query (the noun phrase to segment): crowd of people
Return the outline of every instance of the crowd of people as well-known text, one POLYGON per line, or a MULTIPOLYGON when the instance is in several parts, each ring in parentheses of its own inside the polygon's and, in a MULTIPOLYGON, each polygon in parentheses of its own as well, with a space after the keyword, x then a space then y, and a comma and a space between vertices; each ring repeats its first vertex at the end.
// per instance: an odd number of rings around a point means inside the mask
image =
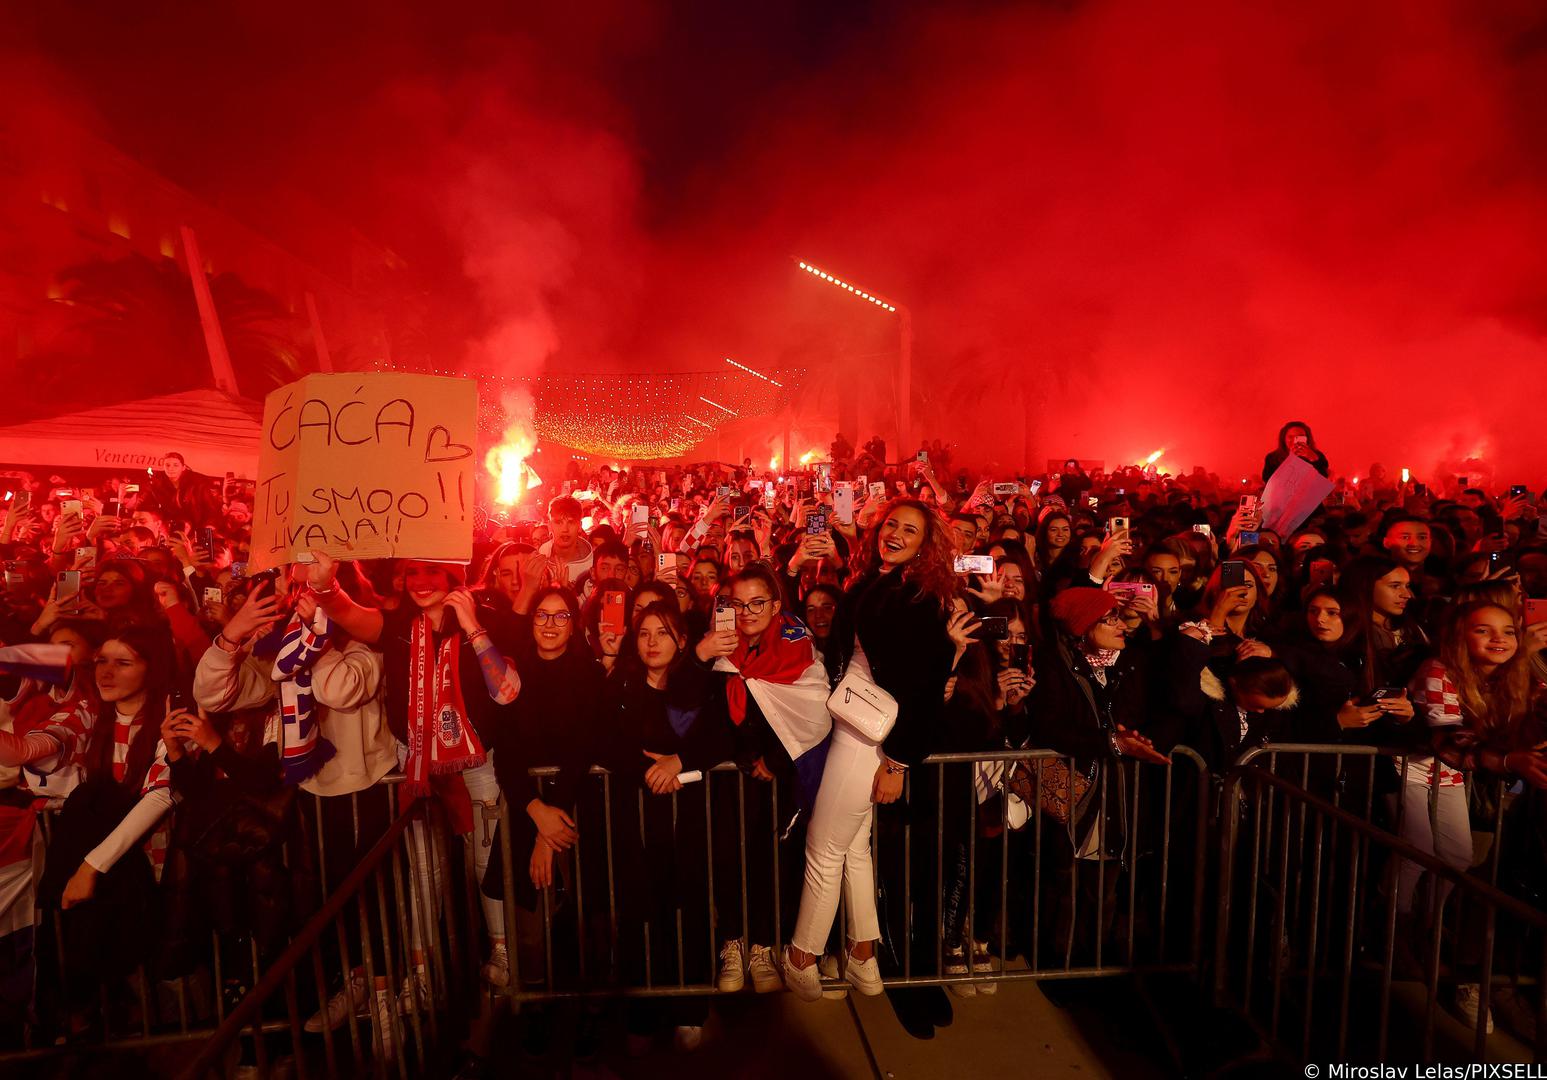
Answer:
MULTIPOLYGON (((998 881, 970 880, 966 847, 1021 843, 1009 805, 1040 804, 1050 877, 1044 947, 1068 957, 1085 947, 1074 911, 1115 894, 1124 836, 1095 793, 1138 763, 1166 768, 1177 745, 1192 748, 1215 774, 1266 742, 1400 746, 1406 757, 1382 760, 1372 799, 1381 821, 1464 872, 1474 861, 1475 777, 1520 784, 1510 813, 1540 815, 1547 765, 1541 710, 1547 660, 1547 523, 1528 488, 1490 491, 1457 478, 1340 477, 1322 505, 1282 535, 1265 528, 1261 485, 1135 466, 1103 471, 1072 459, 1044 475, 970 476, 938 442, 895 464, 878 438, 859 451, 839 435, 830 461, 789 473, 723 464, 572 471, 537 515, 491 514, 470 565, 418 559, 341 563, 321 552, 276 572, 247 574, 251 484, 195 474, 176 454, 158 474, 87 481, 13 473, 3 516, 0 681, 0 847, 36 850, 32 924, 56 924, 70 978, 50 989, 46 963, 11 950, 0 962, 38 971, 0 1002, 5 1029, 89 1033, 102 986, 144 965, 161 977, 187 973, 212 928, 234 949, 273 957, 301 919, 294 878, 311 873, 335 886, 390 821, 391 801, 343 799, 396 778, 402 799, 437 799, 482 883, 486 983, 499 989, 544 972, 543 894, 616 895, 615 969, 592 979, 783 990, 815 1002, 837 982, 880 995, 912 936, 946 928, 940 969, 932 936, 912 951, 912 974, 952 976, 955 999, 993 993, 989 972, 1030 947, 1023 928, 998 941, 998 881), (908 778, 931 754, 1050 747, 1068 762, 965 773, 985 811, 974 821, 908 778), (517 866, 504 871, 478 805, 503 802, 517 866), (296 853, 319 833, 337 841, 325 868, 296 853), (709 876, 705 850, 747 871, 709 876), (515 883, 516 926, 505 926, 504 881, 515 883), (678 947, 684 941, 715 940, 720 955, 678 947), (45 845, 37 814, 57 810, 45 845)), ((683 1050, 701 1040, 709 997, 675 996, 629 1003, 631 1037, 670 1031, 683 1050)), ((949 1022, 952 998, 937 986, 892 990, 899 1015, 917 1035, 949 1022)), ((1398 878, 1402 932, 1417 941, 1437 916, 1412 864, 1398 878)), ((1291 456, 1332 474, 1307 424, 1290 423, 1263 464, 1265 481, 1291 456)), ((307 1024, 319 1032, 376 992, 353 967, 307 1024)), ((400 995, 411 1009, 425 956, 416 950, 400 995)), ((1454 1007, 1475 1021, 1479 991, 1461 982, 1454 1007)))

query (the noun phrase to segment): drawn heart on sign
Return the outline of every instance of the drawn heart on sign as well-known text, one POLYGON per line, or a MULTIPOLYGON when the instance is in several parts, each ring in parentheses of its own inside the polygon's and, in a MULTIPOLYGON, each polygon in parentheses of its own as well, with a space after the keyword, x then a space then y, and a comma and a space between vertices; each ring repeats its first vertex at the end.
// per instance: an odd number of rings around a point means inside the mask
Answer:
POLYGON ((426 440, 425 463, 459 460, 471 456, 473 452, 471 446, 451 441, 448 429, 439 424, 429 429, 426 440), (441 447, 435 446, 437 433, 440 437, 441 447))

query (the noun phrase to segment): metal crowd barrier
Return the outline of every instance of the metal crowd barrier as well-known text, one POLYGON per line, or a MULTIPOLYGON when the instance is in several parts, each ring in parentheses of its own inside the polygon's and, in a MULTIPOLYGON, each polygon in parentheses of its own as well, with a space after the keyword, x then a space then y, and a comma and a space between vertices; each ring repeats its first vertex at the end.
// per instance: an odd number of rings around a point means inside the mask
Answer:
MULTIPOLYGON (((1252 750, 1224 777, 1219 805, 1218 883, 1213 954, 1214 1002, 1244 1015, 1268 1047, 1303 1061, 1387 1061, 1391 1046, 1415 1047, 1424 1061, 1435 1061, 1440 1039, 1451 1060, 1467 1053, 1482 1061, 1490 1051, 1486 1017, 1496 991, 1508 982, 1541 990, 1547 983, 1547 915, 1497 887, 1507 785, 1499 778, 1472 782, 1492 793, 1492 846, 1487 859, 1466 873, 1400 838, 1406 809, 1400 792, 1416 762, 1411 750, 1343 745, 1274 744, 1252 750), (1478 1023, 1466 1042, 1439 1022, 1441 975, 1447 984, 1476 983, 1480 997, 1478 1023), (1424 873, 1426 904, 1398 920, 1398 875, 1406 863, 1424 873), (1375 774, 1380 759, 1390 759, 1397 792, 1379 792, 1375 774), (1513 958, 1515 970, 1500 975, 1496 959, 1513 958), (1421 985, 1422 999, 1416 999, 1407 983, 1421 985), (1349 791, 1349 772, 1364 781, 1349 791)), ((1547 1014, 1540 996, 1535 1005, 1537 1062, 1547 1053, 1547 1014)), ((1429 784, 1427 797, 1431 834, 1435 836, 1439 787, 1429 784)))
MULTIPOLYGON (((1199 755, 1179 746, 1169 767, 1132 762, 1105 771, 1094 795, 1102 820, 1116 822, 1127 841, 1112 858, 1076 858, 1070 834, 1042 810, 1040 764, 1069 759, 1048 750, 933 755, 907 776, 906 803, 877 809, 870 838, 888 949, 881 955, 888 988, 1177 971, 1202 979, 1210 962, 1215 1000, 1247 1016, 1269 1044, 1292 1053, 1386 1054, 1399 972, 1393 885, 1399 864, 1409 858, 1454 892, 1439 908, 1424 972, 1423 1052, 1432 1056, 1444 924, 1453 942, 1474 925, 1484 937, 1484 1004, 1494 982, 1493 946, 1501 918, 1539 933, 1547 918, 1497 889, 1497 846, 1483 880, 1453 870, 1382 829, 1376 760, 1401 752, 1353 745, 1274 744, 1252 749, 1223 777, 1211 777, 1199 755), (975 770, 1029 764, 1035 788, 1024 827, 1011 830, 1006 800, 999 798, 997 820, 980 816, 975 770), (946 951, 960 936, 968 973, 946 975, 946 951), (971 964, 975 940, 992 944, 988 968, 971 964), (1374 999, 1381 1003, 1371 1024, 1351 1011, 1374 999), (1204 930, 1206 904, 1218 912, 1210 942, 1204 930)), ((518 899, 528 860, 513 844, 511 823, 531 795, 512 792, 478 824, 473 843, 497 849, 512 977, 498 995, 519 1002, 582 998, 715 994, 719 952, 727 937, 780 950, 799 899, 783 883, 805 858, 799 829, 782 841, 793 794, 724 763, 675 794, 657 797, 598 768, 589 771, 572 812, 580 839, 555 862, 555 885, 518 899), (619 823, 640 829, 649 800, 669 806, 672 833, 693 840, 673 867, 700 892, 677 891, 640 917, 641 889, 621 871, 644 837, 618 834, 619 823), (751 940, 759 910, 769 940, 751 940)), ((248 1037, 261 1065, 286 1040, 298 1072, 419 1075, 442 1038, 453 1002, 479 995, 485 943, 473 857, 457 849, 430 802, 397 814, 395 786, 389 783, 348 797, 348 836, 369 839, 379 823, 387 830, 336 889, 322 890, 316 911, 265 971, 253 951, 252 991, 228 1014, 221 1001, 222 942, 211 942, 212 1004, 200 1010, 189 979, 178 980, 176 1017, 159 1015, 141 971, 139 1031, 110 1033, 103 1047, 144 1050, 166 1042, 205 1040, 184 1076, 209 1076, 248 1037), (362 967, 364 1003, 353 978, 344 978, 347 1032, 304 1033, 303 1017, 326 1004, 338 975, 362 967), (383 986, 389 1007, 373 1007, 383 986)), ((331 853, 322 804, 337 824, 345 803, 305 795, 324 883, 331 853)), ((80 1049, 66 1045, 0 1054, 1 1062, 80 1049)), ((532 794, 543 794, 557 770, 534 769, 532 794)))
MULTIPOLYGON (((937 754, 909 773, 904 801, 913 805, 921 796, 936 813, 923 822, 903 808, 878 808, 871 833, 872 863, 884 883, 887 857, 902 858, 902 914, 883 973, 887 987, 1123 974, 1139 971, 1197 971, 1201 962, 1209 787, 1204 761, 1190 749, 1177 747, 1170 767, 1126 761, 1119 782, 1103 771, 1095 798, 1102 817, 1115 810, 1129 842, 1128 858, 1074 859, 1069 839, 1042 810, 1040 768, 1030 769, 1036 785, 1027 823, 1018 831, 1009 828, 1006 799, 999 798, 999 842, 983 838, 973 772, 978 765, 1070 761, 1048 750, 937 754), (945 975, 947 850, 953 840, 962 850, 956 878, 965 880, 964 944, 992 939, 1001 957, 992 970, 945 975), (1046 925, 1059 899, 1050 892, 1060 876, 1067 878, 1069 923, 1061 955, 1047 953, 1046 925), (1050 848, 1061 843, 1078 870, 1059 875, 1048 863, 1065 854, 1050 848), (1095 878, 1095 913, 1082 903, 1082 876, 1095 878), (998 860, 988 889, 977 887, 984 857, 998 860), (1083 948, 1075 948, 1080 920, 1088 916, 1096 928, 1083 948), (961 800, 953 831, 941 811, 952 796, 961 800), (978 905, 996 896, 989 926, 978 926, 978 905), (915 866, 921 831, 932 834, 922 846, 928 863, 915 866), (1187 850, 1175 858, 1173 838, 1185 836, 1187 850), (1179 892, 1184 916, 1178 929, 1175 914, 1179 892), (919 886, 933 893, 929 902, 920 902, 919 886)), ((726 762, 707 772, 701 786, 658 797, 594 768, 572 814, 580 839, 565 861, 567 918, 559 918, 552 887, 541 892, 523 921, 515 898, 528 860, 511 845, 510 811, 543 794, 556 769, 534 769, 532 795, 509 793, 498 812, 506 928, 525 927, 527 940, 512 949, 512 978, 504 993, 518 1002, 592 997, 712 994, 725 922, 737 922, 744 945, 769 945, 777 957, 784 944, 784 927, 800 901, 780 888, 782 860, 805 858, 803 845, 790 849, 779 842, 791 796, 778 783, 753 780, 726 762), (701 814, 700 854, 710 919, 692 928, 689 898, 679 897, 658 913, 668 919, 669 956, 651 955, 656 929, 647 918, 636 936, 644 943, 643 978, 630 980, 620 974, 630 958, 616 955, 621 921, 618 874, 617 800, 633 800, 642 819, 646 799, 669 799, 674 827, 701 814), (749 895, 748 819, 760 800, 770 812, 755 814, 770 830, 772 894, 749 895), (771 940, 745 941, 752 902, 771 907, 771 940), (610 955, 588 948, 588 919, 605 926, 610 955), (718 829, 733 830, 735 859, 727 865, 717 857, 718 829), (725 875, 735 883, 741 919, 729 919, 723 904, 725 875), (521 970, 521 954, 537 963, 539 971, 521 970), (736 820, 727 826, 716 819, 729 811, 736 820), (689 978, 689 967, 706 978, 689 978)), ((882 896, 883 927, 894 898, 882 896)), ((847 985, 840 979, 824 980, 829 989, 847 985)))

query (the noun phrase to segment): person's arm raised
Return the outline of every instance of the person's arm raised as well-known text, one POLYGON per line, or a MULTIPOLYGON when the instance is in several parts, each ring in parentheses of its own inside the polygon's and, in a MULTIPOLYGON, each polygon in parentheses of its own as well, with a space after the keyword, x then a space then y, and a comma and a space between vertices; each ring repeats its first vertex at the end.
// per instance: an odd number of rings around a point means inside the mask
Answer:
POLYGON ((359 605, 336 583, 337 562, 325 553, 312 551, 313 561, 308 567, 308 583, 324 613, 354 639, 373 646, 379 641, 383 630, 384 618, 380 610, 359 605))

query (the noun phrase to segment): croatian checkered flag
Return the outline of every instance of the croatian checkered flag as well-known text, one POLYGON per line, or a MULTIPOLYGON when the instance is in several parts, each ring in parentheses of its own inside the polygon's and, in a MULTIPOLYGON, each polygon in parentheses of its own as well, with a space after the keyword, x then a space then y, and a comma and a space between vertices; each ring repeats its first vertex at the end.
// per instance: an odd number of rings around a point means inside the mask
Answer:
POLYGON ((312 690, 312 666, 327 648, 332 627, 324 613, 318 609, 310 626, 306 625, 298 614, 293 614, 282 639, 271 677, 278 684, 282 726, 282 767, 285 784, 296 785, 313 776, 336 752, 331 743, 321 737, 315 714, 316 705, 312 690))

